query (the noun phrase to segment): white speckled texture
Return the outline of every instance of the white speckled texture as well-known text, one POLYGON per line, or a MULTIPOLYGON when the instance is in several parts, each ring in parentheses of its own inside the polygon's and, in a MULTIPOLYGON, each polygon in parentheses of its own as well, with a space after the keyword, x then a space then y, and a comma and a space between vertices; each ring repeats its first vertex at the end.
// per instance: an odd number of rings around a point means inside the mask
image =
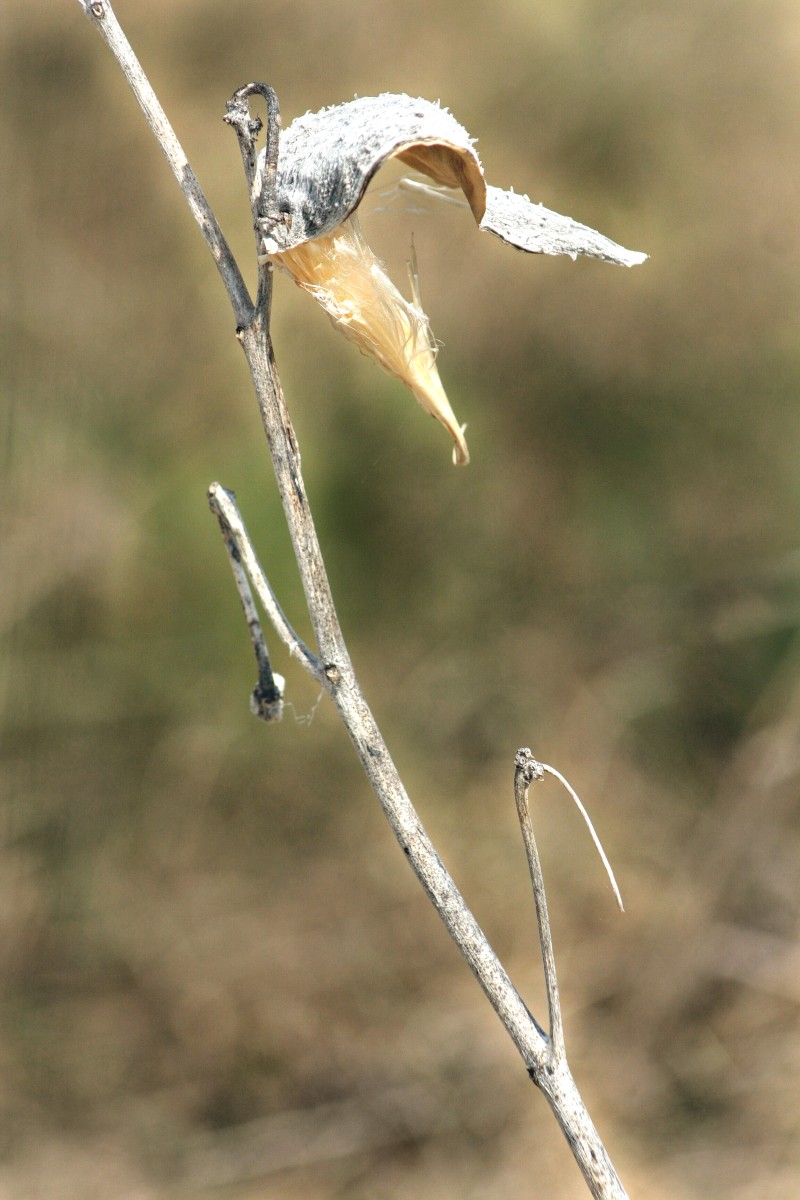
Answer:
POLYGON ((277 204, 285 222, 270 230, 264 248, 270 254, 286 250, 334 231, 358 206, 373 175, 388 158, 395 157, 444 186, 463 190, 481 230, 490 231, 511 245, 530 253, 588 255, 628 267, 643 262, 647 255, 627 250, 587 226, 531 202, 525 195, 486 186, 481 165, 468 133, 447 110, 435 103, 403 94, 385 94, 375 97, 364 97, 297 118, 281 135, 277 179, 277 204))

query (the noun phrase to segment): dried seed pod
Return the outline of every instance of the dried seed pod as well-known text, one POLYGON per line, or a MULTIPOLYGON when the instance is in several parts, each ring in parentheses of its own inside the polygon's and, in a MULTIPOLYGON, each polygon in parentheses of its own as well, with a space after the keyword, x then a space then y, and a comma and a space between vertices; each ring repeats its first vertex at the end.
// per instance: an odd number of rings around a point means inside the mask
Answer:
POLYGON ((629 267, 645 261, 646 255, 626 249, 588 227, 531 202, 526 196, 486 185, 483 170, 468 133, 447 110, 434 103, 404 95, 365 97, 298 118, 280 136, 276 188, 277 211, 263 222, 263 255, 287 272, 324 307, 344 334, 410 387, 422 406, 446 427, 455 441, 454 462, 465 465, 469 457, 464 437, 439 379, 428 319, 417 304, 407 302, 395 288, 363 238, 354 215, 374 174, 387 159, 394 157, 442 187, 462 190, 480 228, 529 253, 588 255, 629 267))

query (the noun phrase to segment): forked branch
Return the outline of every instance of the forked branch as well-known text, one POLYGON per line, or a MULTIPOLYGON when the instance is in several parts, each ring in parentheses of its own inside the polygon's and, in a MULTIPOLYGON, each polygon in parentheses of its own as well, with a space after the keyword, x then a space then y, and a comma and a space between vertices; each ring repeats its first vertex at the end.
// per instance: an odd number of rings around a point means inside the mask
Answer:
MULTIPOLYGON (((326 689, 338 711, 403 853, 520 1053, 531 1078, 546 1095, 595 1200, 625 1200, 626 1195, 570 1075, 564 1054, 552 953, 542 942, 548 978, 551 1036, 547 1035, 529 1012, 432 845, 407 794, 356 679, 338 621, 302 477, 299 449, 278 378, 269 333, 270 271, 267 263, 261 263, 257 301, 253 305, 234 259, 176 137, 107 1, 77 0, 112 50, 165 154, 216 263, 232 305, 238 337, 250 369, 316 641, 317 651, 310 651, 295 634, 279 606, 256 559, 232 496, 218 485, 212 487, 209 499, 222 527, 258 662, 259 686, 278 706, 281 689, 271 671, 266 646, 245 574, 249 577, 275 630, 301 664, 326 689)), ((274 204, 274 168, 279 150, 277 100, 265 85, 248 85, 233 96, 226 118, 239 137, 257 239, 262 237, 265 226, 281 220, 274 204), (268 108, 268 149, 260 178, 255 143, 261 123, 249 114, 247 102, 252 94, 264 95, 268 108)), ((517 778, 525 789, 529 762, 517 763, 517 778)))

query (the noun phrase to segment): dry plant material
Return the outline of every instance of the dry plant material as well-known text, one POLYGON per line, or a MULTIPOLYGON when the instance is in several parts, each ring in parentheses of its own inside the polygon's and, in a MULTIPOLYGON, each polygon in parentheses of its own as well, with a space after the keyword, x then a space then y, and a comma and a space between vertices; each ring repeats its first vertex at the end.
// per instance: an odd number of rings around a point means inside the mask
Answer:
POLYGON ((540 866, 528 810, 527 790, 543 768, 526 749, 515 758, 514 791, 532 873, 552 1030, 548 1037, 523 1001, 445 867, 416 813, 356 678, 337 615, 302 476, 299 448, 277 373, 270 337, 271 275, 267 261, 334 232, 353 213, 374 170, 392 153, 429 176, 437 187, 461 187, 480 226, 531 252, 589 254, 630 265, 643 259, 587 229, 511 194, 484 188, 482 172, 465 133, 443 109, 405 96, 354 102, 365 121, 346 124, 336 147, 324 113, 303 118, 286 132, 290 151, 292 130, 301 130, 279 173, 278 166, 279 111, 276 93, 266 84, 250 83, 233 93, 225 119, 236 132, 245 171, 260 259, 255 303, 188 160, 108 1, 79 0, 82 9, 113 52, 163 151, 206 242, 230 298, 238 338, 248 363, 316 641, 316 652, 308 649, 288 623, 256 557, 230 492, 212 484, 210 500, 221 526, 260 669, 254 711, 269 720, 280 716, 284 681, 273 675, 248 579, 253 583, 265 611, 284 644, 331 696, 402 851, 520 1054, 531 1079, 547 1099, 595 1200, 627 1200, 626 1194, 571 1075, 565 1053, 554 960, 540 866), (255 140, 263 124, 249 112, 249 99, 256 94, 267 100, 267 148, 258 157, 255 140), (329 140, 333 163, 350 163, 350 170, 317 175, 329 140), (437 122, 458 132, 453 141, 431 128, 437 122), (398 109, 394 126, 379 109, 387 104, 398 109))
POLYGON ((276 257, 277 264, 291 275, 297 284, 319 302, 343 334, 409 388, 426 412, 438 419, 450 433, 454 441, 453 460, 458 465, 465 465, 470 460, 463 429, 459 426, 441 382, 436 366, 436 350, 428 318, 417 302, 408 302, 394 285, 364 238, 357 215, 352 214, 333 232, 306 242, 276 257))
POLYGON ((588 255, 628 267, 643 262, 647 255, 626 249, 588 227, 530 201, 527 196, 488 186, 470 135, 447 110, 434 103, 404 95, 387 94, 365 97, 297 118, 280 137, 276 166, 261 152, 259 171, 275 170, 273 212, 262 215, 262 258, 281 268, 320 303, 343 334, 409 387, 423 408, 445 426, 454 441, 453 462, 463 466, 470 460, 462 426, 456 419, 437 373, 435 344, 417 296, 410 303, 398 291, 367 244, 354 215, 375 172, 392 157, 431 180, 437 189, 462 191, 480 229, 489 231, 514 247, 530 253, 588 255))

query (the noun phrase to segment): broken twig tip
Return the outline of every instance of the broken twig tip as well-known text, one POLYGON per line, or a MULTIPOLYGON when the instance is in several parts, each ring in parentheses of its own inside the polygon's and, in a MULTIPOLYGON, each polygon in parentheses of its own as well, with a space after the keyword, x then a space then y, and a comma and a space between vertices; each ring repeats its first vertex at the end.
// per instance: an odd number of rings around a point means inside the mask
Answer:
POLYGON ((515 757, 515 771, 521 775, 526 786, 529 786, 533 781, 543 779, 544 769, 543 764, 537 761, 529 748, 523 747, 518 750, 515 757))
POLYGON ((271 681, 266 683, 259 682, 251 694, 250 703, 251 714, 269 723, 281 720, 283 715, 285 686, 285 677, 275 672, 271 677, 271 681))

